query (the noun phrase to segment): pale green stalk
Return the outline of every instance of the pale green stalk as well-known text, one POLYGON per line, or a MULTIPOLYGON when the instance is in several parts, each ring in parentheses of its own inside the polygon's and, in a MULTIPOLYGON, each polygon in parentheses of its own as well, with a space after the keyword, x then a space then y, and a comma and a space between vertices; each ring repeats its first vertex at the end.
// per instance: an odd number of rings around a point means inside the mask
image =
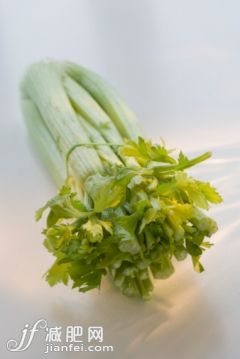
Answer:
POLYGON ((44 163, 48 171, 58 186, 62 186, 66 178, 66 169, 63 160, 55 143, 53 139, 45 125, 43 120, 39 112, 36 107, 31 100, 27 99, 22 99, 22 110, 26 125, 28 130, 30 134, 31 139, 39 153, 43 163, 44 163))
MULTIPOLYGON (((62 81, 63 74, 61 69, 56 62, 42 62, 33 65, 29 68, 22 82, 22 92, 24 97, 29 97, 33 102, 39 111, 43 120, 59 150, 64 162, 67 154, 72 147, 79 143, 90 143, 90 140, 80 123, 63 88, 62 81)), ((83 182, 90 175, 97 172, 103 172, 104 168, 99 157, 94 149, 83 147, 75 148, 69 159, 69 166, 73 175, 78 181, 83 182)))
MULTIPOLYGON (((78 83, 72 79, 68 76, 64 76, 63 82, 67 94, 71 101, 73 106, 78 114, 79 114, 78 118, 80 121, 82 126, 86 125, 85 129, 88 133, 89 137, 91 138, 92 142, 99 143, 107 142, 113 143, 118 145, 123 144, 123 139, 120 135, 115 125, 109 117, 103 110, 102 108, 86 90, 78 83)), ((108 148, 107 150, 106 146, 97 146, 97 152, 100 153, 99 151, 106 157, 104 154, 109 154, 109 163, 119 164, 119 159, 117 163, 113 158, 117 156, 112 153, 115 150, 108 148)), ((138 165, 131 159, 126 157, 121 159, 121 163, 132 165, 133 164, 138 165)))
POLYGON ((134 114, 111 86, 105 82, 103 78, 93 72, 88 70, 81 66, 68 62, 64 62, 62 66, 65 72, 70 76, 89 92, 98 103, 108 115, 111 119, 120 133, 123 138, 129 138, 134 140, 141 136, 141 131, 137 120, 134 114))
POLYGON ((101 159, 102 159, 110 164, 115 165, 123 165, 123 163, 118 156, 114 153, 113 149, 109 146, 107 146, 108 143, 98 131, 90 124, 86 121, 79 115, 78 118, 84 129, 88 135, 92 143, 106 144, 106 146, 96 146, 96 151, 101 159))
POLYGON ((99 132, 108 142, 112 142, 118 144, 123 143, 123 140, 118 131, 109 117, 103 110, 90 94, 79 84, 68 76, 64 76, 63 81, 64 86, 66 90, 68 96, 77 112, 99 132))

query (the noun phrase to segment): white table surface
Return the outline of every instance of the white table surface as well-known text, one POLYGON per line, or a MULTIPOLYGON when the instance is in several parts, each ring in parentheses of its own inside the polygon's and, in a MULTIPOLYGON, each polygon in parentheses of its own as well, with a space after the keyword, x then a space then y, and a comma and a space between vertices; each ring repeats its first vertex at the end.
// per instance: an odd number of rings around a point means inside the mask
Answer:
POLYGON ((45 318, 51 326, 81 325, 85 328, 90 325, 99 325, 104 327, 104 343, 115 346, 114 353, 49 354, 48 358, 104 358, 223 359, 238 359, 240 355, 239 345, 240 301, 240 219, 239 215, 240 199, 240 139, 240 41, 239 2, 232 0, 195 2, 188 0, 154 0, 50 0, 35 1, 0 0, 0 161, 1 165, 0 186, 0 238, 1 242, 0 261, 0 305, 1 309, 0 332, 0 358, 43 358, 44 344, 40 336, 35 338, 29 350, 23 353, 10 353, 5 348, 7 340, 11 338, 20 339, 20 331, 26 323, 32 323, 40 318, 45 318), (60 285, 50 289, 41 277, 53 259, 42 246, 41 225, 34 222, 34 211, 46 200, 55 193, 55 187, 29 144, 19 108, 18 85, 23 72, 29 64, 46 57, 69 59, 82 64, 100 73, 115 86, 139 116, 148 136, 155 139, 161 135, 171 147, 182 148, 185 152, 213 149, 214 158, 191 172, 202 178, 213 181, 225 199, 224 203, 210 212, 218 221, 220 230, 214 237, 214 247, 206 253, 203 260, 206 270, 201 276, 192 271, 190 260, 177 265, 176 273, 170 280, 157 282, 152 302, 143 303, 122 296, 105 280, 100 295, 96 290, 84 295, 60 285))

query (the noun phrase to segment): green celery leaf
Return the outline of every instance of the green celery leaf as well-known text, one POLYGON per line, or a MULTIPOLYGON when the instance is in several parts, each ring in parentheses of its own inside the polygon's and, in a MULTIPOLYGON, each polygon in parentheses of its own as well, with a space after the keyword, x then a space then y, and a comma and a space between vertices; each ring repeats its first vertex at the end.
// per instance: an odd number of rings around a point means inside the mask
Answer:
POLYGON ((204 271, 204 267, 202 265, 199 260, 201 258, 198 256, 192 256, 192 260, 194 269, 196 272, 201 273, 204 271))
POLYGON ((52 267, 49 269, 45 276, 47 281, 51 287, 57 284, 62 282, 63 284, 67 285, 69 278, 69 271, 68 273, 69 267, 69 263, 65 263, 61 264, 58 263, 58 260, 56 260, 52 267))
POLYGON ((147 166, 151 162, 158 162, 169 163, 173 164, 176 162, 173 158, 168 155, 172 150, 167 150, 164 146, 154 145, 149 141, 144 140, 143 138, 139 137, 137 142, 131 140, 127 140, 125 145, 122 146, 119 151, 121 155, 125 156, 132 157, 142 166, 147 166))

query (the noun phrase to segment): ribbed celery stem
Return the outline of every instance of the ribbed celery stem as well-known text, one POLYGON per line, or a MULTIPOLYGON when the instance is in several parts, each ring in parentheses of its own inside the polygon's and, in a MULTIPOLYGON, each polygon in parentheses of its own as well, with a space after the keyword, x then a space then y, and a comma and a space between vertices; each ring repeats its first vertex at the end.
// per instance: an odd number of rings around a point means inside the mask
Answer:
MULTIPOLYGON (((78 117, 82 125, 85 123, 90 125, 88 129, 92 128, 89 134, 92 133, 91 140, 94 136, 96 140, 97 136, 100 141, 104 139, 108 142, 119 145, 123 143, 123 139, 120 135, 116 127, 108 115, 104 112, 102 108, 86 90, 78 83, 66 75, 63 80, 66 91, 67 94, 74 107, 80 116, 78 117)), ((127 157, 122 157, 121 161, 127 165, 138 165, 133 160, 127 157)), ((111 152, 104 149, 104 146, 99 146, 97 152, 99 153, 100 150, 103 155, 103 152, 107 153, 111 152)), ((113 158, 113 154, 110 154, 109 163, 113 158)), ((116 149, 112 148, 111 151, 115 151, 116 154, 116 149)))
POLYGON ((39 112, 36 107, 31 100, 27 99, 22 99, 21 108, 22 106, 22 111, 25 121, 28 130, 32 141, 36 148, 40 156, 42 161, 58 186, 61 186, 64 182, 66 178, 66 168, 64 162, 54 141, 43 121, 39 112))
POLYGON ((72 101, 73 105, 79 114, 95 128, 107 141, 112 143, 121 144, 123 141, 117 129, 107 114, 103 110, 101 107, 87 91, 78 83, 68 76, 64 76, 63 81, 67 94, 71 101, 72 101))
MULTIPOLYGON (((38 109, 44 122, 55 142, 59 150, 64 161, 69 151, 74 145, 82 143, 89 143, 91 142, 80 123, 65 92, 62 82, 62 73, 61 69, 57 63, 48 61, 44 61, 33 65, 29 68, 22 82, 22 88, 23 96, 30 98, 38 109)), ((70 168, 74 176, 78 180, 82 182, 90 175, 94 173, 103 171, 104 169, 100 159, 95 150, 82 146, 75 149, 71 154, 69 161, 70 168)))
MULTIPOLYGON (((78 119, 82 125, 88 135, 91 142, 101 144, 107 144, 105 145, 96 146, 96 151, 101 159, 102 159, 109 164, 114 165, 123 165, 123 163, 120 159, 114 152, 111 146, 108 145, 109 141, 108 143, 99 132, 90 124, 86 121, 79 115, 78 114, 78 119)), ((110 142, 113 143, 115 142, 110 142)))
POLYGON ((91 94, 109 116, 113 122, 123 138, 129 138, 134 140, 141 136, 141 131, 136 117, 121 98, 116 92, 109 84, 105 82, 103 78, 93 72, 88 70, 81 66, 68 62, 64 62, 62 66, 63 66, 64 71, 76 81, 91 94))

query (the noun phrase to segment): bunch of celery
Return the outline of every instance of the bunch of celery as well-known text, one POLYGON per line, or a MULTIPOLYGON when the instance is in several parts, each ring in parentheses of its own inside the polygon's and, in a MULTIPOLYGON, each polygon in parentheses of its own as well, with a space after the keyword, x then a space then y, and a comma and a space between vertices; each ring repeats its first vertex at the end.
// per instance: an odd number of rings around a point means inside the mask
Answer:
POLYGON ((196 180, 186 174, 184 170, 210 157, 210 152, 190 160, 181 152, 176 156, 162 144, 154 144, 142 138, 136 118, 119 96, 101 77, 82 67, 71 63, 61 63, 50 61, 44 61, 30 66, 23 79, 21 88, 22 94, 22 110, 29 131, 49 171, 60 188, 58 194, 37 211, 35 219, 40 220, 44 211, 48 212, 44 234, 44 246, 57 258, 45 276, 50 286, 60 282, 67 284, 70 278, 74 288, 77 287, 81 292, 100 287, 102 276, 108 273, 117 287, 125 294, 150 299, 153 288, 152 278, 167 278, 174 272, 173 259, 182 260, 189 254, 192 259, 195 270, 201 272, 203 268, 199 260, 204 250, 212 245, 207 239, 218 229, 215 221, 206 216, 205 212, 209 207, 209 203, 221 203, 221 197, 209 183, 196 180))

